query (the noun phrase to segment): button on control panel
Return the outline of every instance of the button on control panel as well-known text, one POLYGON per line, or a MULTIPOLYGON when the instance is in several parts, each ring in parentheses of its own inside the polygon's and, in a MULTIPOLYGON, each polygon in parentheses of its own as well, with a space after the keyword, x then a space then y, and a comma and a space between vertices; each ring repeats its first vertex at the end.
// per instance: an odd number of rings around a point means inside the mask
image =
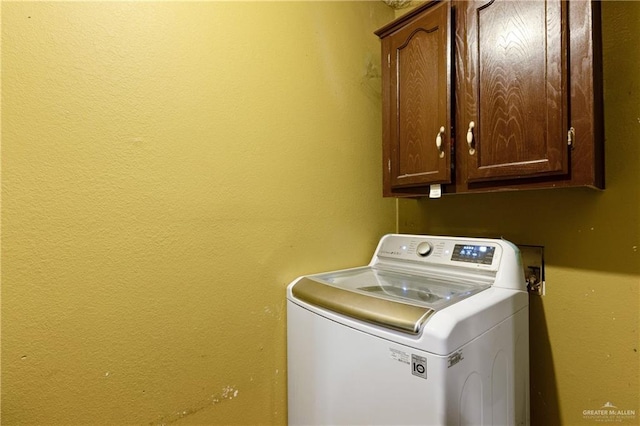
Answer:
POLYGON ((420 256, 425 257, 432 253, 432 249, 433 249, 432 245, 430 243, 425 241, 418 244, 416 248, 416 253, 420 256))

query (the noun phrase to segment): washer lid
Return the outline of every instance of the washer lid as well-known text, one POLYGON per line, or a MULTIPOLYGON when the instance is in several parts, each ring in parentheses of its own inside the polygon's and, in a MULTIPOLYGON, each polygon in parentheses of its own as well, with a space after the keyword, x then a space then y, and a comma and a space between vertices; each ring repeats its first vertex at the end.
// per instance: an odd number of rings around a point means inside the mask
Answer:
POLYGON ((307 303, 343 314, 358 319, 412 334, 419 334, 422 326, 435 312, 490 287, 490 283, 453 281, 444 277, 414 275, 369 267, 358 268, 304 277, 294 284, 292 288, 293 296, 307 303))

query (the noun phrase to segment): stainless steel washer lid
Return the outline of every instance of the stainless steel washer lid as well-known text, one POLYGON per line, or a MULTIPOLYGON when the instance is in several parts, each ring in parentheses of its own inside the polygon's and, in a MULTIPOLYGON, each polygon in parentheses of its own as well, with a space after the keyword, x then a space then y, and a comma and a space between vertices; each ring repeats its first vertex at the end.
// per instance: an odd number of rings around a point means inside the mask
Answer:
POLYGON ((370 267, 352 269, 303 277, 292 286, 292 293, 294 297, 304 302, 348 316, 382 326, 412 334, 419 334, 429 317, 437 311, 490 287, 490 283, 454 281, 440 277, 402 273, 370 267))

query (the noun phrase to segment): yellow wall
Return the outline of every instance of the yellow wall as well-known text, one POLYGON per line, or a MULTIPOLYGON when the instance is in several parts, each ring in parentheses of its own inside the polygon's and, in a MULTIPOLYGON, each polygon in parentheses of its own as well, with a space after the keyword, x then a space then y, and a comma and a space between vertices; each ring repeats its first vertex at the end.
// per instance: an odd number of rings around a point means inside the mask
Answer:
POLYGON ((208 424, 284 424, 286 417, 285 287, 296 275, 367 263, 379 237, 395 228, 395 201, 381 199, 380 142, 381 138, 379 42, 372 32, 393 18, 393 12, 381 2, 25 2, 2 2, 2 423, 7 424, 153 424, 174 422, 208 424))
MULTIPOLYGON (((395 201, 381 199, 379 42, 372 32, 392 19, 394 13, 381 2, 203 2, 119 3, 2 2, 2 423, 122 423, 283 424, 286 412, 284 286, 299 274, 366 263, 380 234, 394 230, 395 201)), ((640 50, 632 48, 640 35, 640 2, 603 2, 607 189, 603 192, 578 189, 450 196, 439 200, 402 200, 399 206, 401 232, 503 236, 519 243, 545 245, 548 295, 532 301, 533 424, 593 424, 581 414, 609 402, 640 414, 638 371, 638 312, 640 308, 640 50)))
POLYGON ((574 189, 446 196, 439 200, 402 200, 399 205, 399 227, 401 232, 504 237, 518 243, 545 246, 547 294, 542 298, 532 298, 531 312, 532 358, 532 424, 557 425, 596 424, 595 419, 583 416, 583 410, 597 410, 609 401, 622 410, 635 410, 635 418, 625 421, 636 425, 640 418, 639 348, 640 272, 640 52, 636 45, 640 35, 640 2, 608 2, 602 2, 603 24, 607 190, 600 192, 584 189, 574 189))

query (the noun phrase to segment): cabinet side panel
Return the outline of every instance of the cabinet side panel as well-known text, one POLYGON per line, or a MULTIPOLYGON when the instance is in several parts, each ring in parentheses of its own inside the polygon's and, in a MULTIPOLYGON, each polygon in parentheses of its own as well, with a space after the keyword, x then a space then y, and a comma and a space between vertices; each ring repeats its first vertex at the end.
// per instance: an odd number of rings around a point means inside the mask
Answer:
POLYGON ((383 187, 383 196, 391 196, 391 179, 390 175, 391 171, 391 146, 392 142, 391 135, 394 134, 393 122, 391 118, 391 87, 390 52, 390 41, 387 37, 381 40, 381 56, 382 78, 382 153, 383 187))
POLYGON ((572 148, 572 178, 576 184, 585 185, 592 185, 598 188, 604 188, 604 141, 602 85, 602 50, 601 41, 600 2, 588 2, 569 2, 571 69, 570 79, 571 91, 571 117, 570 124, 575 130, 575 142, 572 148))

